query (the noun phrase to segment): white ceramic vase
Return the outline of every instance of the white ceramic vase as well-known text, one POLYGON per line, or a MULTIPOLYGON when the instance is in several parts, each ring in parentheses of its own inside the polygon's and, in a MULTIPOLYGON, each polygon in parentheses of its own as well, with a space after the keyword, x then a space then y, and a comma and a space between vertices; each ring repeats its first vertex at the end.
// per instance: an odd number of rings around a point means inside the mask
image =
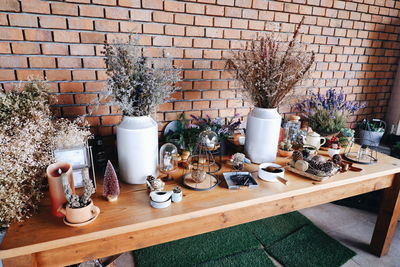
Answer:
POLYGON ((133 117, 125 116, 122 121, 117 127, 117 146, 121 180, 130 184, 145 184, 147 175, 157 176, 158 154, 158 127, 156 122, 151 117, 147 116, 133 117))
POLYGON ((245 152, 252 162, 260 164, 260 163, 271 162, 275 161, 277 152, 282 117, 278 113, 276 108, 259 108, 255 107, 249 114, 247 120, 245 146, 245 152))

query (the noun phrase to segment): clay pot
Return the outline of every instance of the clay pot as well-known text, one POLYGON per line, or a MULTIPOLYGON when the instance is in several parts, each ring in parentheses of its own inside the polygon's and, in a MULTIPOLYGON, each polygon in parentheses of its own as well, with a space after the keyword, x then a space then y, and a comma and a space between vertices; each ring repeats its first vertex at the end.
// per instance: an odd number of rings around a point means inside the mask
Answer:
POLYGON ((98 214, 99 214, 100 210, 97 206, 93 205, 93 201, 91 201, 87 206, 79 208, 77 208, 61 207, 57 210, 66 216, 66 219, 69 223, 78 224, 88 221, 98 214))
POLYGON ((282 157, 290 157, 292 156, 294 151, 292 150, 293 151, 288 151, 280 149, 279 150, 279 155, 282 157))

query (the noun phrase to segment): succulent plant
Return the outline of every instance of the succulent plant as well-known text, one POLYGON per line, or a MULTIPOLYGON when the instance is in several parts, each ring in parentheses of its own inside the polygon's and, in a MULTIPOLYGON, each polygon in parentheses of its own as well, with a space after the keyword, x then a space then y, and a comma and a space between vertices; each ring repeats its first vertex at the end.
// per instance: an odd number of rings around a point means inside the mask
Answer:
POLYGON ((91 201, 90 197, 95 191, 93 184, 88 175, 86 171, 82 171, 83 182, 84 188, 84 192, 82 196, 77 195, 73 194, 72 190, 69 183, 68 176, 66 173, 61 174, 62 185, 65 197, 66 197, 67 201, 67 206, 70 208, 81 208, 87 206, 91 201))

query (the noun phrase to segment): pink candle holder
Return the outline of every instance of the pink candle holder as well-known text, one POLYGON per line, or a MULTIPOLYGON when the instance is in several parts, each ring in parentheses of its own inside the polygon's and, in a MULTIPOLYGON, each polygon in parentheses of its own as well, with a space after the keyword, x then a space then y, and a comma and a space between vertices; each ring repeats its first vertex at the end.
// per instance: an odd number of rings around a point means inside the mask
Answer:
POLYGON ((52 214, 57 217, 64 217, 64 214, 58 211, 59 207, 64 205, 67 201, 63 190, 61 176, 63 173, 67 174, 69 183, 74 194, 75 190, 73 177, 72 168, 71 164, 64 162, 58 162, 53 164, 49 165, 46 171, 48 180, 50 195, 52 210, 52 214))

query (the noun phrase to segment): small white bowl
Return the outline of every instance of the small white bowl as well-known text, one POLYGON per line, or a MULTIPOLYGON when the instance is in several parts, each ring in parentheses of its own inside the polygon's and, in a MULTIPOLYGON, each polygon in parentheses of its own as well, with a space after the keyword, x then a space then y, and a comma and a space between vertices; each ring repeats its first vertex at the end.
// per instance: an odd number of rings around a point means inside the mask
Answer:
POLYGON ((265 181, 274 182, 278 182, 277 176, 278 177, 284 178, 284 174, 285 170, 281 165, 273 163, 263 163, 259 165, 258 177, 263 180, 265 181), (273 173, 262 170, 264 168, 266 168, 270 166, 283 169, 282 170, 282 172, 278 173, 273 173))
POLYGON ((161 209, 161 208, 165 208, 171 205, 171 199, 166 200, 168 201, 162 202, 158 202, 151 200, 150 201, 151 206, 154 208, 161 209))

